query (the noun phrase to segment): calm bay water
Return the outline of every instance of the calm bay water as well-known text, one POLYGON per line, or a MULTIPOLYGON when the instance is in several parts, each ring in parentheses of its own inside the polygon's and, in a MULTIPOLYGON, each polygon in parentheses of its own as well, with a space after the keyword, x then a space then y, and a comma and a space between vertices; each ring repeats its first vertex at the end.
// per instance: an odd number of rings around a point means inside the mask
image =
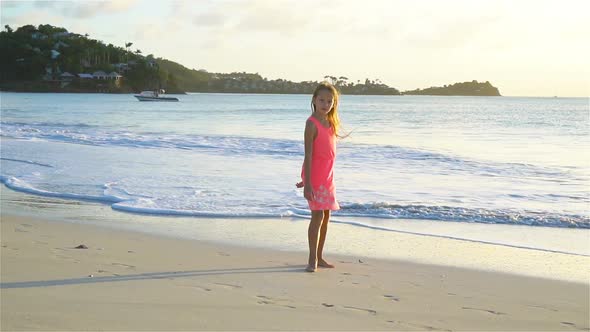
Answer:
MULTIPOLYGON (((131 95, 1 93, 1 180, 8 187, 29 193, 57 197, 100 201, 120 211, 191 216, 248 217, 309 216, 302 192, 293 185, 298 182, 303 156, 303 128, 309 113, 310 95, 191 94, 181 97, 179 103, 144 103, 136 101, 131 95)), ((590 228, 590 112, 588 98, 437 97, 415 96, 342 96, 340 112, 348 138, 339 141, 336 168, 337 195, 342 207, 334 216, 377 229, 389 229, 399 219, 416 219, 579 228, 590 228)))

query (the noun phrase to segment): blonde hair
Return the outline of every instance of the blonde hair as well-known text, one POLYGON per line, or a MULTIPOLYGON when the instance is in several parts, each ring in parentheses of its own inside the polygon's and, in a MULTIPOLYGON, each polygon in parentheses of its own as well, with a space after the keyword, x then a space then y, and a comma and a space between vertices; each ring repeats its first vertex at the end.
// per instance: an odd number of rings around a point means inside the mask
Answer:
POLYGON ((338 109, 339 93, 337 89, 333 85, 328 82, 324 81, 319 84, 314 91, 311 103, 312 113, 315 112, 315 106, 313 102, 315 98, 316 98, 320 91, 328 91, 332 94, 333 98, 333 104, 332 108, 327 115, 327 119, 334 131, 335 136, 340 137, 338 133, 341 126, 341 124, 338 113, 338 109))

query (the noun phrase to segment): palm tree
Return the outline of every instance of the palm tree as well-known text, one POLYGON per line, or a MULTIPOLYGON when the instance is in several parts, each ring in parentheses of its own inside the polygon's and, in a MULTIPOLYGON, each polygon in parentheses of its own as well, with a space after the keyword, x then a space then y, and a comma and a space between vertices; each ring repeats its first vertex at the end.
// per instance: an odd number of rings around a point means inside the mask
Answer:
POLYGON ((327 75, 323 77, 325 78, 324 79, 328 80, 329 79, 331 84, 336 85, 337 83, 337 78, 335 76, 327 75))
POLYGON ((128 62, 129 47, 130 47, 134 44, 130 42, 126 43, 125 42, 126 54, 126 62, 128 62))
POLYGON ((340 76, 337 81, 336 84, 340 86, 342 86, 346 85, 348 78, 343 76, 340 76))

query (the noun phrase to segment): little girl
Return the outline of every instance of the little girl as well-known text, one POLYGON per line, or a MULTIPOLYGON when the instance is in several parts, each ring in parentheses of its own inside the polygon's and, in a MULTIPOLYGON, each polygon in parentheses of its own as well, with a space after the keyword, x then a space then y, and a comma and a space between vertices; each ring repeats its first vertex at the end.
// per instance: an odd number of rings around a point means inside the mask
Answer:
POLYGON ((304 138, 305 154, 301 175, 302 181, 296 185, 300 188, 304 186, 304 196, 307 200, 311 213, 311 219, 308 230, 309 252, 309 260, 306 271, 315 272, 318 267, 335 268, 323 258, 323 250, 331 211, 340 209, 335 195, 334 176, 333 170, 336 154, 336 139, 340 125, 340 121, 337 110, 338 106, 338 93, 335 87, 327 82, 323 82, 315 89, 311 103, 312 109, 312 114, 306 121, 304 138))

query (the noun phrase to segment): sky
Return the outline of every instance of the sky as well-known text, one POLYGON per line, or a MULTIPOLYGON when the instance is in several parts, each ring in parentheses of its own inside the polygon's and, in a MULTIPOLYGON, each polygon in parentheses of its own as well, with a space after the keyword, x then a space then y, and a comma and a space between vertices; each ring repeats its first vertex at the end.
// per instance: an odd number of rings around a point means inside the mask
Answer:
POLYGON ((270 79, 282 78, 297 82, 322 80, 327 75, 348 77, 352 82, 377 79, 402 91, 474 80, 491 82, 504 96, 590 97, 590 1, 585 0, 361 0, 207 0, 29 1, 0 0, 2 27, 8 24, 14 29, 27 24, 49 24, 123 47, 126 42, 133 42, 132 49, 177 62, 189 68, 225 73, 234 71, 256 73, 270 79))

